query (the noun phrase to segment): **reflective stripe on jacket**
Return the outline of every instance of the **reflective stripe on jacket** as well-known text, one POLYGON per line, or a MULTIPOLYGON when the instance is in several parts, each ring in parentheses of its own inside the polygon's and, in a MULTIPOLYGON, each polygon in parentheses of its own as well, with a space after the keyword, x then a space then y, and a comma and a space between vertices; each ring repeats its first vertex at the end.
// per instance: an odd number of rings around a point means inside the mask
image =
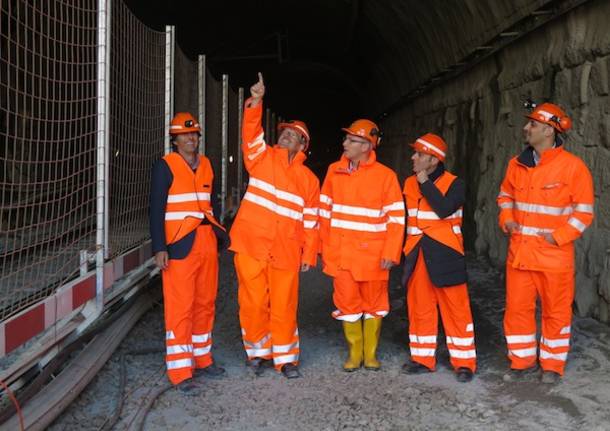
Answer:
MULTIPOLYGON (((406 256, 413 249, 425 234, 439 242, 457 251, 463 255, 464 251, 462 234, 461 230, 463 209, 461 207, 452 214, 442 219, 437 214, 422 194, 416 176, 412 175, 406 180, 403 192, 406 199, 408 215, 407 222, 407 237, 404 249, 406 256)), ((444 196, 456 177, 452 174, 446 171, 433 183, 444 196)))
POLYGON ((381 259, 387 259, 398 264, 404 237, 404 203, 396 175, 391 169, 376 161, 376 156, 373 150, 368 161, 361 163, 355 171, 348 170, 349 161, 343 156, 340 161, 330 164, 320 197, 320 219, 324 272, 332 276, 336 275, 338 270, 349 270, 356 281, 387 280, 389 271, 381 269, 381 259))
POLYGON ((178 153, 171 153, 163 157, 173 175, 173 180, 168 192, 165 214, 165 236, 167 244, 172 244, 183 238, 198 227, 205 218, 213 224, 224 229, 214 218, 210 198, 212 191, 213 172, 209 160, 204 156, 199 155, 199 164, 195 172, 178 153))

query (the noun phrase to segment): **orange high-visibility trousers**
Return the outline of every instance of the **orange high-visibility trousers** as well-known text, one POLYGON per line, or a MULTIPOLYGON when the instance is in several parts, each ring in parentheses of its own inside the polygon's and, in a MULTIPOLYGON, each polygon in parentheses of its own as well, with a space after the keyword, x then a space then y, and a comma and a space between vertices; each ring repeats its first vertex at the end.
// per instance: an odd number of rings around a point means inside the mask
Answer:
POLYGON ((275 268, 268 262, 256 259, 243 253, 236 253, 234 261, 239 283, 238 295, 239 313, 243 342, 248 359, 260 358, 273 359, 275 368, 279 370, 287 363, 298 364, 300 349, 297 322, 299 272, 294 270, 282 270, 275 268))
POLYGON ((571 330, 572 306, 574 295, 574 271, 558 272, 547 272, 516 269, 507 264, 506 273, 506 307, 504 319, 504 330, 506 338, 509 358, 513 369, 525 369, 535 366, 537 357, 536 322, 535 314, 537 296, 540 296, 542 316, 542 336, 540 340, 540 351, 539 358, 542 369, 556 372, 563 375, 569 347, 571 330))
POLYGON ((455 369, 464 367, 476 372, 476 355, 473 324, 467 287, 466 283, 448 287, 436 287, 430 280, 424 260, 422 251, 420 250, 414 270, 407 284, 407 300, 408 308, 410 351, 412 360, 434 370, 436 365, 436 354, 438 326, 438 315, 437 306, 439 308, 446 336, 447 345, 450 357, 450 362, 455 369))
POLYGON ((204 368, 212 364, 212 331, 214 322, 218 272, 217 245, 216 237, 210 225, 202 225, 197 228, 194 242, 190 253, 183 259, 170 259, 167 268, 162 272, 166 334, 166 361, 168 376, 172 384, 177 384, 184 380, 192 377, 193 368, 204 368))
POLYGON ((344 270, 338 270, 336 275, 333 280, 333 299, 336 309, 331 315, 336 319, 350 322, 354 322, 362 318, 381 318, 387 315, 389 311, 388 280, 356 281, 350 271, 344 270))

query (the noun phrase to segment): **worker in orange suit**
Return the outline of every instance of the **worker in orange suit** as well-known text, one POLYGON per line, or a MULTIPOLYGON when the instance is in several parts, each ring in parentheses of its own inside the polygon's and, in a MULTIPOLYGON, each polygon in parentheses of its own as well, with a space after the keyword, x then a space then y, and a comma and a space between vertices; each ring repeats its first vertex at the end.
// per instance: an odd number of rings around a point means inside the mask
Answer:
POLYGON ((318 224, 319 180, 304 164, 310 137, 307 127, 301 120, 278 124, 279 137, 276 146, 267 146, 261 124, 265 86, 262 76, 259 72, 259 81, 251 87, 251 97, 245 102, 242 132, 242 147, 244 163, 249 175, 249 183, 231 230, 231 249, 236 253, 234 259, 239 284, 238 301, 243 342, 248 359, 247 363, 258 376, 263 372, 263 366, 272 360, 275 369, 289 379, 301 377, 298 367, 300 350, 297 317, 299 271, 305 272, 316 265, 318 246, 318 224))
POLYGON ((364 119, 354 121, 348 128, 341 129, 346 133, 343 143, 344 152, 340 160, 330 165, 322 189, 320 199, 320 231, 322 244, 323 270, 333 278, 333 299, 336 309, 331 316, 341 321, 349 350, 349 357, 342 367, 349 372, 359 369, 362 365, 369 370, 378 370, 381 365, 376 356, 380 335, 382 318, 389 313, 388 281, 390 268, 399 262, 404 235, 404 204, 396 175, 391 169, 376 161, 375 149, 380 143, 380 130, 374 122, 364 119))
POLYGON ((444 168, 448 145, 440 136, 429 133, 420 137, 411 145, 415 151, 412 157, 414 174, 406 179, 403 191, 407 205, 407 238, 404 249, 409 327, 409 342, 411 358, 403 367, 403 371, 408 374, 435 371, 438 325, 438 306, 443 323, 450 360, 459 382, 470 382, 476 369, 476 356, 473 323, 466 281, 467 277, 461 228, 465 193, 465 183, 444 168))
POLYGON ((572 308, 574 293, 574 241, 580 237, 593 220, 594 208, 594 196, 592 176, 584 162, 564 148, 565 134, 571 127, 571 120, 559 106, 551 103, 542 103, 526 116, 528 120, 523 130, 527 146, 520 155, 510 160, 497 200, 500 209, 499 222, 501 229, 510 236, 506 267, 506 304, 504 327, 511 369, 503 378, 507 381, 518 380, 536 370, 538 358, 542 369, 541 382, 550 384, 558 382, 563 375, 570 343, 572 308), (542 312, 542 334, 538 354, 537 349, 535 309, 537 296, 540 300, 542 312))
POLYGON ((197 121, 191 114, 182 112, 176 114, 171 122, 170 133, 174 151, 162 158, 153 166, 150 201, 150 226, 154 259, 162 274, 166 333, 166 363, 169 380, 187 395, 196 395, 200 388, 193 376, 218 377, 224 375, 224 369, 214 364, 211 352, 218 270, 217 240, 213 227, 220 231, 224 230, 214 217, 211 202, 213 173, 210 161, 204 156, 197 154, 201 129, 197 121))

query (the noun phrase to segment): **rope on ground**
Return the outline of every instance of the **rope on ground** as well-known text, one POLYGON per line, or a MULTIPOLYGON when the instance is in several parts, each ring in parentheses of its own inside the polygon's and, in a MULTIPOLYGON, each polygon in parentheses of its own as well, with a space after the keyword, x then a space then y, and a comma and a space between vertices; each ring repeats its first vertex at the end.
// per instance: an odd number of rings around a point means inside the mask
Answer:
MULTIPOLYGON (((140 400, 138 409, 124 429, 130 431, 141 430, 147 415, 156 399, 163 393, 174 386, 166 382, 165 385, 159 386, 155 389, 154 386, 149 389, 147 394, 143 397, 140 400)), ((164 368, 158 370, 158 376, 155 385, 165 376, 164 368)))
POLYGON ((20 426, 20 430, 23 431, 25 430, 23 417, 21 409, 19 403, 16 398, 15 396, 8 386, 4 381, 0 380, 0 386, 1 384, 14 404, 17 413, 19 418, 20 426))
POLYGON ((101 431, 108 431, 112 429, 119 420, 126 400, 133 392, 141 387, 148 382, 157 374, 159 370, 156 371, 141 381, 140 385, 126 393, 125 394, 125 389, 127 378, 127 371, 125 361, 126 356, 134 356, 165 352, 164 348, 156 348, 148 348, 132 350, 122 354, 120 358, 120 372, 118 390, 117 401, 113 415, 106 420, 98 430, 101 431))

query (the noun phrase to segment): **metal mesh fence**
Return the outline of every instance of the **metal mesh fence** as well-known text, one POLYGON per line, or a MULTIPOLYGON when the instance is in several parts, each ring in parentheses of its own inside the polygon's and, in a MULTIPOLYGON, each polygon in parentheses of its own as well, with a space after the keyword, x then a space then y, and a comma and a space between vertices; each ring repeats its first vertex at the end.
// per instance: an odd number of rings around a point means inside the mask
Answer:
POLYGON ((150 169, 154 161, 163 155, 164 143, 165 33, 152 30, 139 21, 122 2, 113 2, 112 11, 110 58, 110 179, 109 243, 110 257, 116 256, 145 241, 149 236, 148 220, 150 169))
POLYGON ((6 0, 0 2, 0 320, 49 295, 55 287, 79 273, 79 251, 95 249, 95 170, 97 1, 82 0, 77 3, 49 0, 44 2, 32 1, 6 0))
POLYGON ((179 45, 175 44, 174 77, 174 112, 189 112, 197 118, 198 114, 198 62, 190 60, 182 50, 179 45))
MULTIPOLYGON (((97 209, 96 188, 104 182, 97 165, 103 151, 104 135, 98 128, 98 72, 106 60, 98 59, 98 0, 65 1, 0 0, 0 321, 51 295, 58 287, 94 266, 81 256, 92 258, 96 249, 97 209)), ((106 234, 106 259, 113 259, 149 239, 148 216, 151 165, 164 153, 166 80, 170 76, 166 68, 166 33, 152 30, 137 19, 121 0, 112 3, 107 67, 108 111, 106 186, 107 205, 104 211, 106 234)), ((239 165, 239 95, 227 87, 227 112, 223 118, 223 84, 205 69, 205 139, 215 175, 214 193, 220 200, 224 153, 226 174, 225 215, 232 216, 237 208, 239 165), (223 151, 223 119, 227 122, 227 146, 223 151)), ((179 47, 175 46, 173 67, 174 111, 188 111, 197 117, 199 104, 198 62, 190 60, 179 47)), ((247 182, 247 174, 241 169, 242 184, 247 182)))

